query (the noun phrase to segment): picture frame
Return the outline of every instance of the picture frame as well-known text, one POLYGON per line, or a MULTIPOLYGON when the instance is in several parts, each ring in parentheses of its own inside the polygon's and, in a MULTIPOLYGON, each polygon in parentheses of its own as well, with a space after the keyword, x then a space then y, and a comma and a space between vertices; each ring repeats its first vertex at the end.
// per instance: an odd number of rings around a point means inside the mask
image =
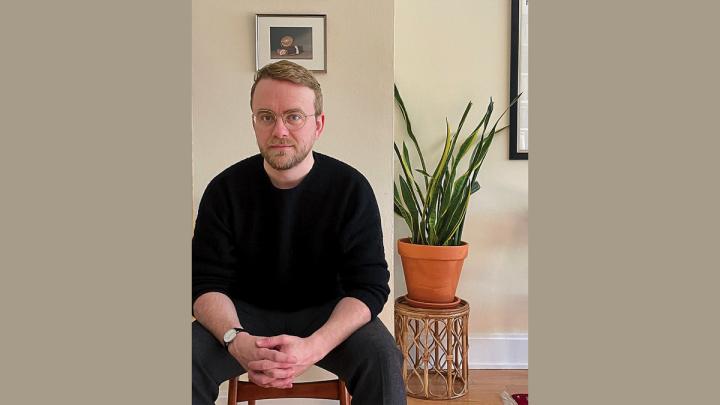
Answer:
POLYGON ((268 64, 281 60, 288 60, 296 63, 313 72, 327 72, 327 51, 326 20, 326 14, 256 14, 256 66, 257 70, 268 64))
POLYGON ((529 109, 528 86, 528 0, 512 0, 511 11, 511 30, 510 95, 509 99, 513 100, 519 93, 523 94, 510 109, 509 160, 527 160, 529 152, 528 143, 528 113, 529 109))

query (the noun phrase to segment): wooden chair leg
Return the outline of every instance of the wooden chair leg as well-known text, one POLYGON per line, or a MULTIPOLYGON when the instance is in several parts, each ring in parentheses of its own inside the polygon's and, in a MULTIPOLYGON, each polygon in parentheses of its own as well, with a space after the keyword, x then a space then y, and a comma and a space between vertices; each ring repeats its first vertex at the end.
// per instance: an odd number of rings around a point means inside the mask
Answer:
POLYGON ((339 390, 339 395, 340 405, 350 405, 350 396, 347 390, 347 388, 343 380, 338 380, 339 390))
POLYGON ((237 389, 238 381, 237 377, 236 377, 229 379, 228 394, 228 405, 237 405, 237 389))

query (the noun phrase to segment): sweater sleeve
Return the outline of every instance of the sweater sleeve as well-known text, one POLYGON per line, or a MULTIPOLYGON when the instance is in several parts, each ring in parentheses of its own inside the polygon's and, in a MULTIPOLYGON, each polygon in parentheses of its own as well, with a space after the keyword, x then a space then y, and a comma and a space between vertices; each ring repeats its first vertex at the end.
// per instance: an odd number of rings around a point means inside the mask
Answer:
POLYGON ((208 292, 220 292, 227 295, 236 276, 237 260, 234 249, 231 221, 231 212, 226 192, 216 177, 207 187, 199 205, 192 242, 192 304, 201 295, 208 292))
POLYGON ((340 271, 340 280, 346 295, 358 299, 367 305, 371 313, 371 319, 379 314, 387 300, 390 290, 388 285, 389 279, 389 272, 384 252, 381 222, 378 206, 373 191, 366 179, 362 178, 362 182, 350 193, 345 220, 341 232, 342 254, 342 267, 340 271))

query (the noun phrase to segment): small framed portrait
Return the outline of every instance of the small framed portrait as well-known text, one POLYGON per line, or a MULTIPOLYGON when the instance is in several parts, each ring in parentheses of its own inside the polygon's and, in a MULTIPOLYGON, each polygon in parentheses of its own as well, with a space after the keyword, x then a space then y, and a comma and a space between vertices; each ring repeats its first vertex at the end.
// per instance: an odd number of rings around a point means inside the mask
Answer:
POLYGON ((267 64, 282 60, 290 60, 312 71, 319 72, 326 72, 326 14, 256 14, 256 69, 260 69, 267 64))

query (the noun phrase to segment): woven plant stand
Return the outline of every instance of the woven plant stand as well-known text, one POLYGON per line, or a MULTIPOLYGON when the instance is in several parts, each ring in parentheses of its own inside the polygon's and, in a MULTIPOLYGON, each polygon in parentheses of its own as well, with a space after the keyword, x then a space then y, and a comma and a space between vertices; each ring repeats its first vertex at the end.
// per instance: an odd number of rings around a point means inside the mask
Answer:
POLYGON ((466 394, 468 389, 468 364, 467 366, 469 305, 464 299, 455 307, 447 309, 433 309, 417 308, 409 305, 404 295, 396 300, 395 309, 395 338, 402 352, 404 360, 403 374, 407 395, 415 398, 426 399, 451 399, 460 397, 466 394))

